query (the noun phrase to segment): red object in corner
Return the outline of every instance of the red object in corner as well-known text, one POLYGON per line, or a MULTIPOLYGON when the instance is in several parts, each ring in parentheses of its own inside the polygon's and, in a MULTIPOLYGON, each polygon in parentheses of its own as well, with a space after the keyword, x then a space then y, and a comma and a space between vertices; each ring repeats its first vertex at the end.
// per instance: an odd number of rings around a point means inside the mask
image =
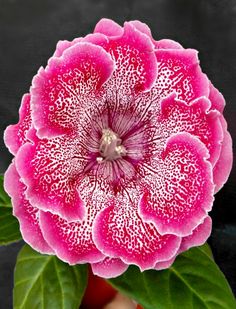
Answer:
POLYGON ((138 304, 136 308, 137 309, 145 309, 140 305, 138 304))
POLYGON ((90 270, 89 269, 88 283, 81 306, 79 307, 82 309, 103 309, 103 307, 111 301, 115 296, 117 292, 116 290, 103 279, 97 276, 93 275, 92 271, 90 270))

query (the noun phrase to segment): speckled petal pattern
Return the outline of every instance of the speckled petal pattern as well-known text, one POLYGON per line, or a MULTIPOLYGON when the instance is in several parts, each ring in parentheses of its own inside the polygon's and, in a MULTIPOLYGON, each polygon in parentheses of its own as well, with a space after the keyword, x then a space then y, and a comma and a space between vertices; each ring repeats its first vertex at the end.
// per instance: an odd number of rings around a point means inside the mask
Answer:
POLYGON ((94 217, 94 215, 88 215, 88 218, 81 222, 69 222, 56 215, 54 215, 49 212, 40 212, 40 224, 44 237, 52 248, 54 249, 58 257, 62 260, 72 265, 79 263, 95 263, 101 261, 105 256, 98 250, 93 241, 91 236, 92 232, 91 224, 94 217))
POLYGON ((140 213, 145 220, 153 222, 158 230, 162 235, 171 233, 182 237, 191 234, 192 230, 207 216, 207 212, 211 210, 213 202, 213 198, 214 186, 212 178, 212 167, 208 160, 209 156, 207 149, 199 140, 188 133, 179 133, 169 138, 165 148, 161 154, 162 162, 161 159, 152 161, 152 166, 145 166, 145 171, 146 175, 143 181, 143 185, 146 189, 140 203, 140 213))
POLYGON ((114 68, 114 64, 109 54, 105 52, 103 48, 87 42, 80 42, 63 51, 61 57, 53 57, 49 60, 48 65, 45 69, 40 68, 37 75, 33 79, 31 90, 32 99, 32 117, 34 122, 34 126, 37 130, 38 135, 42 137, 51 137, 63 134, 72 130, 76 125, 76 121, 80 108, 86 101, 89 95, 99 89, 102 85, 110 76, 114 68))
POLYGON ((16 166, 19 173, 27 187, 26 191, 26 195, 30 202, 33 206, 45 211, 50 211, 53 213, 58 214, 70 221, 83 218, 85 214, 83 203, 77 190, 78 182, 79 184, 81 178, 79 172, 80 166, 74 164, 76 153, 76 139, 72 145, 72 138, 59 137, 52 139, 38 139, 36 135, 32 132, 30 132, 31 138, 33 142, 28 142, 21 147, 16 156, 16 166), (75 177, 75 172, 77 173, 75 177))
POLYGON ((128 201, 124 200, 115 200, 113 206, 108 207, 101 212, 96 218, 94 223, 93 236, 94 241, 98 248, 106 255, 114 257, 120 257, 126 264, 135 264, 139 266, 141 270, 153 268, 156 263, 160 261, 168 260, 176 254, 180 246, 181 238, 173 235, 167 235, 161 236, 152 223, 145 223, 138 214, 137 210, 133 209, 132 204, 127 207, 128 201))

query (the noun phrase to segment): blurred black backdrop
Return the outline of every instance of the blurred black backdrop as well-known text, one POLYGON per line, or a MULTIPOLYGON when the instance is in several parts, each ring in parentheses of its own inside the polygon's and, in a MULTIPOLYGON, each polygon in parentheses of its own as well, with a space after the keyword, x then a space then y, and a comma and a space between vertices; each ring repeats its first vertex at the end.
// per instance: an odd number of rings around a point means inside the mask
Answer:
MULTIPOLYGON (((28 91, 32 78, 36 73, 39 67, 46 64, 47 60, 52 54, 58 40, 63 39, 69 40, 90 33, 99 19, 103 17, 111 18, 121 24, 126 20, 132 20, 139 19, 149 25, 155 39, 168 38, 176 40, 186 47, 198 49, 202 68, 216 87, 222 92, 227 102, 225 114, 233 139, 236 140, 236 53, 236 0, 230 0, 72 0, 0 0, 0 102, 1 106, 0 121, 1 138, 0 143, 1 156, 0 165, 0 172, 4 173, 11 160, 11 156, 5 147, 2 138, 3 132, 7 124, 18 122, 18 109, 22 95, 28 91)), ((209 241, 216 261, 226 276, 232 288, 236 291, 236 225, 235 221, 236 181, 236 170, 235 165, 230 177, 224 188, 216 195, 214 207, 211 213, 213 220, 213 228, 212 235, 209 241)), ((0 309, 12 308, 13 271, 17 253, 23 244, 22 242, 5 247, 0 247, 0 309)))

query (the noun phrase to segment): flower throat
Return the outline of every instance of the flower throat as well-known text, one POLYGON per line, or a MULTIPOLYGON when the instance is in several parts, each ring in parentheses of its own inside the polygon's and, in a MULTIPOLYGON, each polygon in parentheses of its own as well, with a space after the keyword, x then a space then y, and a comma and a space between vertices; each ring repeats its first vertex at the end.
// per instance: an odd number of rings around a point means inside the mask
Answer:
POLYGON ((112 161, 121 158, 121 157, 126 155, 126 150, 124 146, 122 145, 122 141, 118 135, 111 130, 112 129, 107 128, 102 130, 102 136, 100 140, 100 145, 99 149, 101 156, 97 158, 97 162, 100 163, 104 161, 112 161))

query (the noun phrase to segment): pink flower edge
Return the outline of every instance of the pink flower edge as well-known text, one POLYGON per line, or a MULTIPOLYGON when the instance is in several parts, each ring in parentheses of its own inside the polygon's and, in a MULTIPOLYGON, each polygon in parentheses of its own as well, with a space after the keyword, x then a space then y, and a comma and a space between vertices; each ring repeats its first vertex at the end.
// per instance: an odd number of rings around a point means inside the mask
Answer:
POLYGON ((14 155, 16 155, 16 154, 19 149, 26 141, 27 140, 26 135, 27 132, 31 126, 30 102, 30 94, 27 94, 23 95, 19 111, 19 121, 18 123, 13 125, 9 125, 6 129, 4 133, 4 141, 10 152, 14 155))
POLYGON ((92 238, 91 227, 91 222, 85 219, 84 221, 80 222, 69 222, 62 218, 49 212, 45 212, 41 211, 40 216, 40 226, 44 237, 49 244, 55 251, 57 256, 62 260, 70 264, 71 265, 89 263, 95 263, 99 262, 104 259, 104 254, 96 247, 92 238))
MULTIPOLYGON (((179 43, 169 39, 164 39, 157 41, 154 40, 152 36, 150 28, 144 23, 139 21, 140 20, 136 20, 127 22, 125 22, 133 26, 137 30, 146 35, 150 38, 156 49, 181 49, 183 48, 179 43)), ((121 36, 123 33, 123 28, 118 24, 112 20, 106 18, 102 18, 97 24, 94 30, 94 33, 100 33, 110 37, 117 36, 121 36)))
POLYGON ((6 191, 11 197, 12 204, 13 208, 13 213, 17 218, 19 222, 20 226, 20 230, 23 238, 32 248, 39 252, 43 254, 54 254, 54 250, 50 247, 43 237, 39 224, 38 215, 39 217, 39 209, 32 207, 25 197, 25 186, 22 182, 13 162, 9 167, 5 173, 4 182, 4 187, 6 191))
POLYGON ((221 116, 221 122, 224 134, 224 139, 223 137, 221 152, 219 158, 214 167, 213 172, 215 187, 215 193, 216 193, 223 187, 227 180, 230 174, 233 164, 233 144, 232 139, 230 134, 227 130, 227 125, 225 120, 223 116, 221 116))
POLYGON ((212 227, 212 221, 211 219, 208 215, 200 225, 195 229, 193 231, 191 235, 182 238, 181 244, 177 254, 172 258, 168 260, 163 262, 159 262, 155 265, 155 269, 158 270, 163 270, 168 268, 171 267, 174 262, 178 256, 178 255, 187 250, 193 247, 201 246, 202 245, 206 242, 209 237, 211 233, 212 227))
POLYGON ((100 262, 91 264, 91 269, 92 267, 93 274, 104 278, 112 278, 117 277, 124 273, 128 268, 128 265, 123 262, 122 261, 121 259, 117 258, 112 258, 106 257, 105 259, 100 262))

